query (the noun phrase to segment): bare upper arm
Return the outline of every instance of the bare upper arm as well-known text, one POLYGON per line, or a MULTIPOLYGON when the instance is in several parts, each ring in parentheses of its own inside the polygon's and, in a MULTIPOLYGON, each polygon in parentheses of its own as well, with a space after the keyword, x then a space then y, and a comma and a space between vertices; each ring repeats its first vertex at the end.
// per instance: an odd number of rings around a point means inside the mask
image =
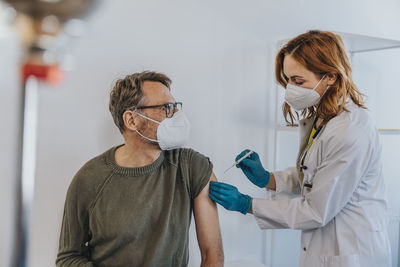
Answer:
MULTIPOLYGON (((198 242, 202 256, 202 259, 206 254, 208 258, 209 257, 214 257, 217 259, 223 259, 223 252, 221 235, 220 231, 217 207, 215 203, 209 198, 209 182, 194 200, 194 213, 196 228, 198 242)), ((213 172, 210 178, 213 181, 217 181, 217 180, 213 172)))

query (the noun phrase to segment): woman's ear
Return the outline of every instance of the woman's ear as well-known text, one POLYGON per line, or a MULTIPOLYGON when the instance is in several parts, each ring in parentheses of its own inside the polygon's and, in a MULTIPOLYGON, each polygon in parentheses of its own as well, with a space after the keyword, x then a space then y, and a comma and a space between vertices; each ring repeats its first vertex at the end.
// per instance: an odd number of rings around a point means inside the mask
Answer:
POLYGON ((126 130, 136 131, 138 129, 140 121, 137 114, 134 111, 130 110, 126 110, 123 114, 122 119, 123 117, 124 125, 126 130))
POLYGON ((327 84, 329 85, 333 85, 336 81, 338 76, 337 73, 328 73, 327 76, 328 80, 327 84))

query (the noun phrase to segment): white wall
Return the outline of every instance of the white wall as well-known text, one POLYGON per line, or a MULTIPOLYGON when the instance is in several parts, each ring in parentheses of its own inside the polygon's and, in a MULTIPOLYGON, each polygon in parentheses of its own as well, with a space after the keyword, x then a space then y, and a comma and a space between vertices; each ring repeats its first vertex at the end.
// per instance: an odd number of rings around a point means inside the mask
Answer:
MULTIPOLYGON (((318 1, 268 1, 258 0, 247 2, 238 0, 168 1, 155 0, 137 1, 115 0, 105 2, 89 20, 91 26, 86 37, 74 43, 73 50, 77 60, 77 69, 67 74, 66 82, 59 88, 42 88, 40 95, 40 104, 38 142, 38 154, 33 224, 30 239, 29 258, 30 266, 46 267, 54 265, 61 219, 66 190, 74 174, 86 160, 123 141, 108 112, 108 93, 114 80, 127 74, 148 69, 166 72, 173 80, 172 90, 176 97, 184 102, 184 108, 192 122, 191 146, 210 157, 214 163, 217 176, 239 187, 242 192, 264 198, 265 193, 251 185, 238 170, 232 170, 226 178, 221 176, 222 172, 242 149, 249 147, 259 152, 267 167, 271 168, 271 135, 273 104, 273 57, 269 45, 280 39, 285 39, 314 28, 400 39, 399 24, 400 3, 394 0, 380 1, 318 1)), ((262 234, 251 215, 245 216, 219 209, 225 250, 226 260, 249 259, 263 261, 265 254, 262 234)), ((10 144, 2 153, 12 155, 7 168, 5 187, 11 187, 10 179, 14 172, 15 148, 10 144)), ((11 130, 12 122, 4 120, 9 126, 0 132, 1 140, 11 140, 15 143, 11 130)), ((195 237, 192 230, 191 247, 191 263, 196 263, 199 259, 195 237)), ((8 99, 15 100, 14 92, 3 91, 8 99)), ((4 235, 8 229, 3 226, 0 235, 4 235)), ((10 65, 15 64, 16 59, 9 58, 10 65)), ((1 221, 6 220, 6 215, 0 214, 1 221)), ((12 203, 6 202, 2 207, 9 207, 12 203)), ((278 260, 274 266, 282 266, 278 260)))
POLYGON ((19 114, 19 104, 18 66, 16 60, 18 55, 17 44, 13 39, 12 34, 7 27, 0 25, 0 113, 0 183, 1 181, 0 191, 0 266, 10 266, 10 253, 12 253, 12 244, 14 227, 13 222, 15 197, 17 168, 17 138, 19 126, 18 116, 19 114))

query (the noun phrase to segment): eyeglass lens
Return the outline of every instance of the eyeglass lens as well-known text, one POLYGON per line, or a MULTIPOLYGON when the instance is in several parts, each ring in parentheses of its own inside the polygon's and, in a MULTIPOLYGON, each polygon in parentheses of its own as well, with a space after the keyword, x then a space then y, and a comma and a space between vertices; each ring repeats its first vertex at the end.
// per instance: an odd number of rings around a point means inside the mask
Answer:
POLYGON ((170 118, 174 115, 175 111, 175 107, 179 112, 182 108, 182 103, 168 103, 166 106, 166 115, 169 119, 170 118))

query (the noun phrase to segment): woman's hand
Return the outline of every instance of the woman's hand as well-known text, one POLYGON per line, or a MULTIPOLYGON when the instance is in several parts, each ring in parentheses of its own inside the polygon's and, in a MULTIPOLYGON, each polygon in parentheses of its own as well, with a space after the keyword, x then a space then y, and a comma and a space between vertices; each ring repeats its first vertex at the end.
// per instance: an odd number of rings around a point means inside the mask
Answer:
POLYGON ((217 203, 221 205, 225 208, 232 211, 238 211, 243 214, 247 214, 251 207, 251 197, 247 195, 240 193, 236 187, 225 183, 211 181, 210 184, 209 195, 210 199, 217 203))
MULTIPOLYGON (((236 166, 237 168, 241 168, 243 172, 250 181, 257 186, 261 188, 263 188, 269 183, 270 177, 270 173, 264 169, 260 161, 259 155, 255 152, 253 152, 250 156, 244 159, 238 164, 236 166)), ((247 149, 243 151, 236 157, 235 161, 236 160, 237 161, 247 153, 251 150, 247 149)))

